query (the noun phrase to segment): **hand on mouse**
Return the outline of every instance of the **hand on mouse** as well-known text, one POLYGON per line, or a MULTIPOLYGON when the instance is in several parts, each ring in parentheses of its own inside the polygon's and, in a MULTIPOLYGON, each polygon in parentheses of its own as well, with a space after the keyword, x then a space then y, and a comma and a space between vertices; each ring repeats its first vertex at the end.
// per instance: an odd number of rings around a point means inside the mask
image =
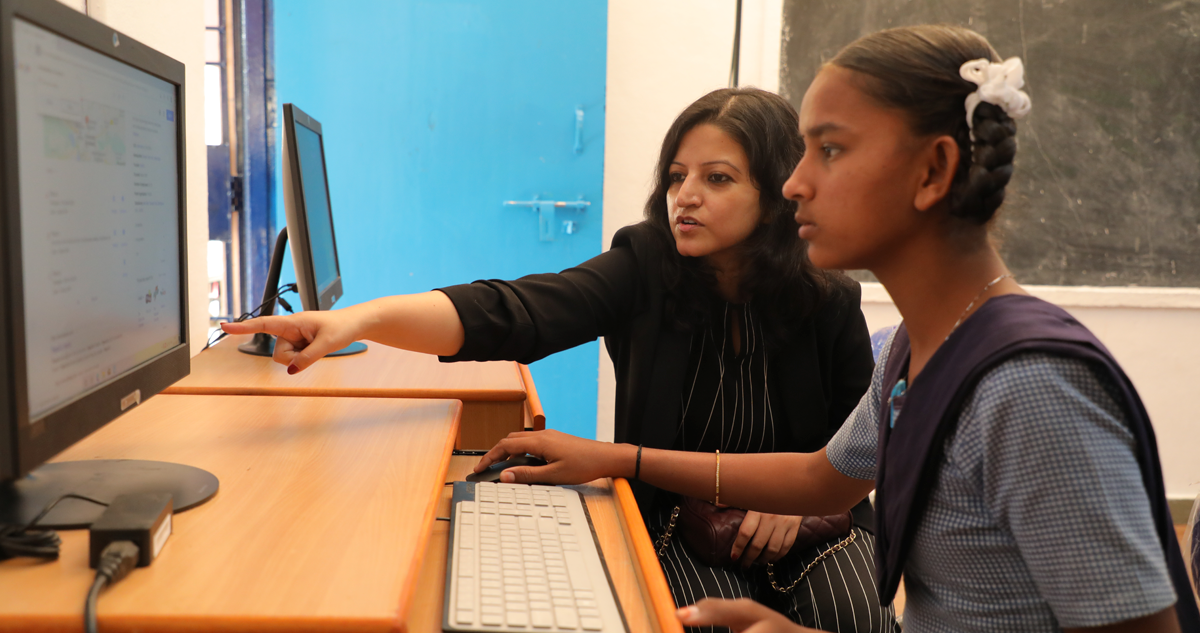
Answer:
POLYGON ((578 484, 609 476, 632 477, 636 456, 636 446, 603 442, 580 438, 552 430, 540 431, 511 433, 483 456, 473 471, 480 472, 492 464, 525 454, 536 455, 547 462, 546 466, 534 467, 526 466, 507 469, 501 475, 501 483, 512 483, 578 484))

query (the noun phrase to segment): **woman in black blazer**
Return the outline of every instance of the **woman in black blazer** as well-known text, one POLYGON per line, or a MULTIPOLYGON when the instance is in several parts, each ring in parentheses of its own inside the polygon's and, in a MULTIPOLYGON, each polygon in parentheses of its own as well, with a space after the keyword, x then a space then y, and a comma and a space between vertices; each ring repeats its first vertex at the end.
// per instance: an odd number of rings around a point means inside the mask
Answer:
MULTIPOLYGON (((794 203, 782 196, 782 185, 803 153, 795 111, 782 97, 756 89, 717 90, 692 104, 676 119, 664 140, 644 222, 620 229, 607 252, 562 273, 533 275, 513 281, 479 281, 419 295, 385 298, 333 312, 312 312, 225 325, 230 333, 266 331, 278 336, 275 359, 299 372, 326 353, 363 338, 411 350, 440 354, 442 360, 512 360, 529 363, 602 336, 615 366, 617 386, 615 442, 656 448, 734 452, 816 451, 823 447, 858 403, 870 381, 873 362, 857 284, 840 275, 820 272, 807 261, 804 243, 795 238, 794 203)), ((822 562, 789 591, 783 592, 816 557, 842 539, 792 552, 800 518, 748 512, 733 550, 737 564, 715 568, 701 564, 679 538, 663 538, 679 498, 634 481, 635 492, 648 527, 661 547, 660 559, 679 606, 708 597, 751 597, 808 626, 837 631, 890 631, 896 629, 893 609, 880 607, 875 589, 871 507, 865 499, 854 511, 856 540, 822 562), (774 583, 765 572, 767 562, 774 563, 774 583)))

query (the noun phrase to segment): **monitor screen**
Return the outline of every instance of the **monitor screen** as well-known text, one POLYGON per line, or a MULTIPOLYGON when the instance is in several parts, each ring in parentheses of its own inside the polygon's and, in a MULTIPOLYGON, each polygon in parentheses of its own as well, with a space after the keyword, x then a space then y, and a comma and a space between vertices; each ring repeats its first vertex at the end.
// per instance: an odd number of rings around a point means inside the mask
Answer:
POLYGON ((335 247, 321 134, 297 122, 295 126, 296 152, 300 168, 305 211, 315 284, 318 296, 324 295, 330 285, 340 277, 335 247))
POLYGON ((185 339, 181 300, 180 211, 176 85, 16 17, 12 29, 16 106, 21 259, 28 422, 32 422, 179 346, 185 339))

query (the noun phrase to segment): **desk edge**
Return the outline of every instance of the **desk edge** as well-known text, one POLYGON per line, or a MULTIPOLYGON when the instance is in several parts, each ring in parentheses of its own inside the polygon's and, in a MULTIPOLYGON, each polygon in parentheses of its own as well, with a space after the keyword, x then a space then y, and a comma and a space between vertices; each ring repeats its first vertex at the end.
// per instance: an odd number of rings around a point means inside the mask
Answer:
POLYGON ((428 548, 433 526, 445 483, 451 457, 459 434, 463 405, 461 401, 454 401, 452 405, 454 413, 454 420, 452 431, 448 436, 442 451, 442 456, 435 480, 435 487, 429 497, 429 501, 423 516, 421 534, 416 550, 418 553, 411 562, 408 576, 412 581, 405 584, 398 602, 392 630, 401 633, 407 633, 408 618, 416 588, 428 548))
POLYGON ((683 628, 675 613, 674 600, 638 506, 629 483, 625 478, 613 478, 614 487, 619 507, 623 518, 627 537, 631 545, 644 582, 651 608, 657 619, 660 629, 664 633, 683 633, 683 628))

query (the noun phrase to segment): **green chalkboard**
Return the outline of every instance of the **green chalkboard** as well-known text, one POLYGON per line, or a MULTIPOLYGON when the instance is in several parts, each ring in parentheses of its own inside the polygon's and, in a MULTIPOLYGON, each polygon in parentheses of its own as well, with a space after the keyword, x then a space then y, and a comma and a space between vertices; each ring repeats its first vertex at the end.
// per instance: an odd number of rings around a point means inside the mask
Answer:
POLYGON ((888 27, 927 23, 967 25, 987 37, 1002 57, 1019 56, 1025 61, 1027 90, 1033 101, 1033 114, 1020 121, 1015 175, 997 221, 996 234, 1007 262, 1022 284, 1200 287, 1200 0, 785 0, 780 91, 797 107, 816 72, 846 44, 863 35, 888 27))

